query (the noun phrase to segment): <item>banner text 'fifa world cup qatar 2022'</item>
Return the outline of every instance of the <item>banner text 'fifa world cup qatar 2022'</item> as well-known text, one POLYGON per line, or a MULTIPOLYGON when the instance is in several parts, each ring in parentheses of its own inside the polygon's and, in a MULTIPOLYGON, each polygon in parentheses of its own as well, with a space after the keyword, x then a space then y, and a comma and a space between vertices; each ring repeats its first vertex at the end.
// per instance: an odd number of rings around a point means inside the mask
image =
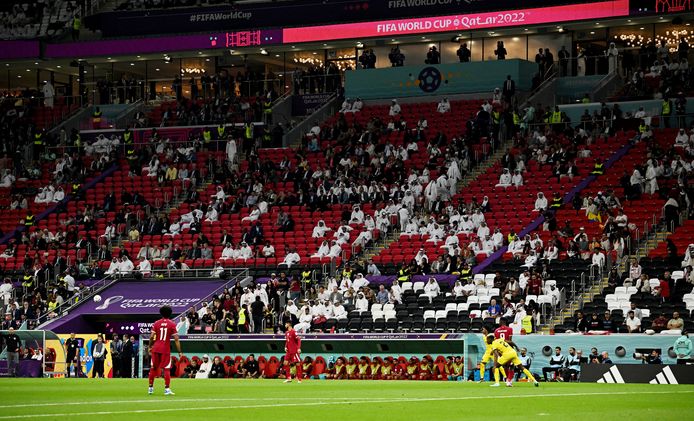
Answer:
POLYGON ((592 3, 588 5, 576 4, 530 9, 445 16, 368 22, 338 24, 296 28, 284 28, 282 38, 284 43, 314 42, 341 39, 353 39, 386 36, 420 34, 506 27, 596 19, 629 15, 629 0, 615 0, 592 3))

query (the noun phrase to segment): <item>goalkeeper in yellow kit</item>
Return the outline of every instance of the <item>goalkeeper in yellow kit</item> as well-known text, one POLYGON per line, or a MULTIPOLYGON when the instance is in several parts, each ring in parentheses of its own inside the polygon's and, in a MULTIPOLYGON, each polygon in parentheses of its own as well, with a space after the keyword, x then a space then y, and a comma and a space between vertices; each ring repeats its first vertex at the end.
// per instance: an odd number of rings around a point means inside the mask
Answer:
MULTIPOLYGON (((499 369, 509 364, 515 366, 516 370, 522 371, 533 384, 538 388, 539 384, 532 374, 524 367, 515 350, 512 341, 510 344, 501 338, 495 340, 490 344, 495 361, 495 369, 494 373, 495 383, 490 386, 495 387, 499 387, 499 377, 500 379, 499 369)), ((512 386, 511 382, 507 381, 507 386, 512 386)), ((488 338, 493 338, 493 335, 489 335, 488 338)))

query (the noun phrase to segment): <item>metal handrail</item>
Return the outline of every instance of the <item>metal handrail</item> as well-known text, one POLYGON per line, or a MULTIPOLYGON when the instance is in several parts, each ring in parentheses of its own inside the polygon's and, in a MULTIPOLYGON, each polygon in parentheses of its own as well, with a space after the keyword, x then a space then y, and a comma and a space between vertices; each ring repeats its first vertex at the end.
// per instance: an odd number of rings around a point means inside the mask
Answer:
POLYGON ((89 286, 86 290, 82 290, 78 293, 69 298, 51 312, 42 314, 39 318, 34 320, 41 322, 35 329, 40 330, 59 317, 63 317, 83 302, 91 298, 107 288, 118 280, 109 275, 89 286), (59 315, 55 318, 47 318, 52 313, 59 315))
POLYGON ((290 146, 297 142, 296 141, 301 139, 302 135, 308 131, 311 124, 317 120, 323 120, 335 113, 337 109, 337 102, 338 98, 336 94, 334 94, 326 101, 327 102, 311 115, 295 126, 283 136, 283 146, 290 146))
MULTIPOLYGON (((230 270, 233 275, 234 272, 238 272, 231 277, 228 281, 209 294, 205 297, 200 300, 201 304, 206 303, 213 297, 219 295, 219 293, 225 289, 230 287, 241 281, 249 276, 249 270, 246 268, 231 268, 226 270, 230 270)), ((177 323, 186 316, 187 310, 172 319, 177 323)))

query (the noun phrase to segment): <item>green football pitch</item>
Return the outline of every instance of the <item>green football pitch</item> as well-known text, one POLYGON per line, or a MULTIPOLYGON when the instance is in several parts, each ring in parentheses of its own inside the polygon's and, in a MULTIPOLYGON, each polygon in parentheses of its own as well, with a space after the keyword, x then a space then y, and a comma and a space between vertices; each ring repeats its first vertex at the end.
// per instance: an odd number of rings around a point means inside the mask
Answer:
POLYGON ((342 381, 308 380, 301 383, 282 384, 282 380, 216 380, 174 379, 171 384, 176 396, 164 396, 162 380, 157 378, 155 394, 149 397, 145 379, 2 379, 0 383, 0 419, 94 419, 147 420, 160 419, 183 420, 244 419, 253 421, 270 420, 274 421, 297 420, 317 421, 364 420, 390 421, 395 420, 529 419, 534 418, 602 420, 683 420, 694 418, 694 386, 674 385, 638 385, 545 383, 536 388, 530 383, 518 383, 511 387, 490 388, 488 383, 393 381, 342 381))

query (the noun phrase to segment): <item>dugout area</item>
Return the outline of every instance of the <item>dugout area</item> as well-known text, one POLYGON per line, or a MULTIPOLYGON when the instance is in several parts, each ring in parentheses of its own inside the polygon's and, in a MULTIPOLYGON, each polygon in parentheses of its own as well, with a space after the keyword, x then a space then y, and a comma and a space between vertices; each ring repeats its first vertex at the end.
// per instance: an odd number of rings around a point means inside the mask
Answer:
MULTIPOLYGON (((475 366, 485 349, 480 335, 470 334, 357 334, 351 335, 309 334, 302 336, 302 357, 309 356, 313 358, 320 356, 326 361, 335 360, 341 356, 366 356, 370 358, 391 356, 398 357, 402 356, 406 357, 415 356, 419 358, 425 355, 438 356, 459 356, 463 357, 465 371, 475 366)), ((201 357, 207 353, 211 357, 219 356, 223 359, 227 357, 246 356, 253 354, 267 358, 284 356, 285 335, 190 335, 181 337, 181 344, 186 358, 201 357)), ((140 353, 140 376, 146 375, 148 368, 147 357, 140 353)), ((145 349, 147 338, 141 337, 141 349, 145 349)))

